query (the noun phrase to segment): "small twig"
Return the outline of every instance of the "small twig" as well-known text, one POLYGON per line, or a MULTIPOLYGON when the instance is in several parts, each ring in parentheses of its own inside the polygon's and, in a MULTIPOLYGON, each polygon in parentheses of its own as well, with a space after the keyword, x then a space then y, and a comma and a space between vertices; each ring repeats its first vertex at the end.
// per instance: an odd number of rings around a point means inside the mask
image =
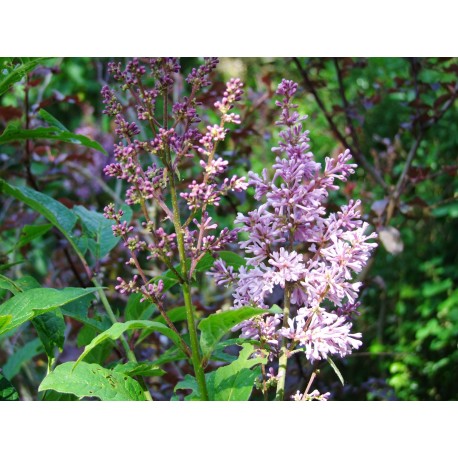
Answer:
POLYGON ((316 377, 319 373, 321 371, 318 369, 316 369, 312 374, 308 384, 302 398, 302 401, 305 401, 308 393, 316 377))

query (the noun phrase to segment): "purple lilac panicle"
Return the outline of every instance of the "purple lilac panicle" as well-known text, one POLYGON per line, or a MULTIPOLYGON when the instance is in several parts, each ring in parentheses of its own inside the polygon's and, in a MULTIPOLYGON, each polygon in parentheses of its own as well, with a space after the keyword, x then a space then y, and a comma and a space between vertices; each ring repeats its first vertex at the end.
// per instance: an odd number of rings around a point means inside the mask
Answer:
MULTIPOLYGON (((286 326, 281 324, 280 315, 265 315, 246 321, 239 326, 243 336, 269 342, 271 355, 278 354, 279 341, 286 337, 289 351, 303 349, 308 360, 312 362, 334 355, 344 357, 361 346, 361 333, 351 333, 351 314, 356 313, 357 299, 362 283, 353 281, 354 276, 361 272, 376 244, 367 241, 377 236, 373 233, 365 235, 369 225, 361 220, 360 201, 351 201, 336 213, 327 213, 325 206, 329 191, 338 189, 335 180, 346 181, 357 165, 348 163, 352 156, 347 149, 335 159, 326 157, 324 172, 320 173, 321 165, 315 161, 309 145, 309 132, 303 129, 303 117, 296 111, 292 99, 297 90, 297 84, 292 81, 283 80, 276 92, 282 99, 276 102, 282 111, 277 125, 283 126, 278 147, 272 148, 278 155, 273 166, 273 177, 265 168, 260 176, 249 172, 249 185, 254 188, 256 200, 263 202, 258 209, 244 215, 239 213, 236 222, 242 224, 241 231, 248 233, 248 238, 238 244, 246 253, 247 267, 241 267, 237 273, 230 270, 220 259, 210 273, 219 285, 235 284, 234 307, 251 306, 267 308, 266 302, 275 287, 290 288, 293 307, 286 326)), ((326 399, 327 395, 312 394, 307 399, 326 399)))
POLYGON ((178 258, 177 236, 171 223, 174 218, 173 210, 167 204, 171 191, 171 178, 177 175, 184 159, 193 158, 201 167, 201 174, 188 185, 187 191, 179 194, 188 206, 187 222, 181 225, 186 253, 191 262, 187 275, 191 278, 199 260, 207 253, 214 255, 229 243, 236 241, 238 230, 218 229, 217 225, 209 215, 208 210, 211 206, 218 206, 222 197, 232 191, 241 191, 248 187, 245 177, 226 176, 229 163, 216 155, 218 145, 228 134, 227 124, 240 122, 240 117, 232 110, 243 94, 243 83, 238 79, 231 79, 227 84, 221 99, 214 104, 221 123, 206 126, 201 133, 197 126, 201 121, 196 110, 200 104, 197 100, 198 92, 210 84, 210 75, 218 63, 217 58, 206 58, 201 66, 192 70, 185 80, 189 86, 189 95, 179 99, 167 110, 168 104, 180 67, 178 59, 174 58, 131 59, 123 68, 122 63, 109 63, 109 71, 122 90, 129 96, 138 118, 133 122, 127 121, 125 114, 128 110, 120 101, 115 91, 106 85, 102 90, 105 113, 113 118, 120 141, 114 148, 114 162, 104 167, 105 174, 128 183, 125 201, 126 205, 139 205, 143 215, 141 231, 121 220, 123 213, 111 204, 105 208, 105 216, 113 221, 113 233, 122 239, 132 255, 126 264, 136 268, 137 272, 130 280, 118 278, 117 291, 126 294, 139 291, 144 298, 162 302, 162 282, 152 284, 144 274, 138 254, 143 251, 147 261, 154 259, 162 262, 173 270, 178 258), (164 112, 158 116, 155 103, 159 97, 163 100, 164 112), (151 77, 154 81, 153 88, 147 88, 144 77, 151 77), (140 140, 141 133, 150 130, 152 138, 140 140), (156 219, 161 221, 161 227, 157 227, 156 219), (159 218, 152 216, 156 211, 159 218))

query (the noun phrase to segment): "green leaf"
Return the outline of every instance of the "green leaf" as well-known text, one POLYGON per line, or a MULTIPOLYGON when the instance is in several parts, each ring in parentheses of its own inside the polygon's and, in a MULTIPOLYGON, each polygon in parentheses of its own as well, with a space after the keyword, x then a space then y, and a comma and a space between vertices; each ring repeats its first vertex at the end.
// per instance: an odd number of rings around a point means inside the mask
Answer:
POLYGON ((208 253, 207 252, 197 264, 196 266, 196 270, 200 272, 205 272, 209 270, 213 265, 215 261, 214 257, 208 253))
POLYGON ((71 234, 71 232, 77 220, 76 216, 72 211, 56 200, 44 194, 27 187, 21 186, 12 186, 5 181, 0 179, 0 193, 5 193, 23 202, 36 211, 41 214, 64 234, 69 241, 74 244, 71 234))
MULTIPOLYGON (((64 341, 65 323, 61 311, 57 309, 46 313, 45 313, 33 319, 32 322, 49 358, 54 358, 54 350, 57 346, 62 352, 64 341)), ((9 290, 16 295, 28 290, 36 288, 41 288, 41 286, 36 279, 30 276, 23 276, 15 282, 9 280, 10 283, 14 288, 9 290)), ((5 277, 1 276, 0 281, 5 277)))
POLYGON ((90 326, 97 331, 102 332, 109 328, 111 325, 111 321, 105 316, 102 317, 102 321, 97 319, 88 317, 88 309, 92 303, 92 299, 89 295, 81 298, 63 306, 61 310, 64 315, 74 319, 82 323, 90 326))
POLYGON ((60 130, 69 132, 69 129, 65 127, 62 123, 49 113, 43 109, 38 110, 38 116, 42 118, 45 122, 46 121, 49 126, 58 128, 60 130))
POLYGON ((0 67, 1 70, 0 75, 0 96, 4 93, 12 86, 16 83, 20 81, 39 64, 48 58, 35 58, 31 60, 17 65, 13 68, 11 70, 2 63, 0 67))
MULTIPOLYGON (((170 319, 173 323, 186 320, 186 308, 185 306, 181 306, 167 311, 167 314, 170 319)), ((166 324, 166 320, 160 315, 155 318, 151 321, 159 322, 165 324, 166 324)))
POLYGON ((246 320, 270 312, 267 310, 251 307, 242 307, 238 309, 225 311, 211 315, 200 322, 198 327, 201 331, 200 344, 204 358, 208 360, 216 345, 234 326, 246 320))
POLYGON ((125 311, 125 318, 127 321, 134 320, 146 320, 150 318, 156 308, 154 304, 152 304, 150 300, 145 300, 141 302, 143 295, 139 293, 134 293, 129 296, 125 311))
POLYGON ((160 357, 153 361, 154 365, 158 366, 171 362, 183 360, 187 359, 187 357, 183 351, 180 348, 176 347, 172 347, 161 353, 160 357))
POLYGON ((107 154, 103 147, 97 142, 83 135, 73 133, 55 126, 47 127, 41 127, 33 129, 22 129, 17 121, 13 121, 9 123, 0 137, 0 144, 8 143, 30 139, 48 139, 85 146, 96 150, 107 156, 107 154))
POLYGON ((40 339, 36 338, 17 350, 13 355, 9 356, 7 361, 3 368, 3 374, 10 380, 19 373, 21 367, 24 363, 29 361, 35 356, 43 352, 43 346, 40 339))
POLYGON ((11 314, 12 318, 10 322, 0 327, 0 335, 19 326, 27 321, 32 319, 42 314, 58 308, 79 298, 95 292, 99 288, 66 288, 59 290, 48 288, 34 288, 21 293, 11 298, 0 306, 0 319, 11 314))
MULTIPOLYGON (((114 344, 112 340, 107 340, 102 343, 90 352, 90 354, 86 355, 85 360, 86 363, 96 363, 102 366, 111 353, 113 348, 114 344)), ((82 347, 87 345, 100 333, 97 330, 89 325, 84 325, 79 332, 77 338, 77 343, 78 347, 82 347)))
POLYGON ((162 280, 164 284, 163 290, 166 291, 173 287, 174 286, 179 283, 179 279, 178 278, 173 271, 169 270, 168 270, 161 275, 154 278, 153 281, 157 283, 160 280, 162 280))
POLYGON ((246 262, 244 258, 231 251, 222 251, 218 253, 219 257, 228 265, 233 267, 237 271, 241 266, 245 266, 246 262))
POLYGON ((152 321, 144 320, 136 320, 123 323, 115 323, 107 330, 103 332, 93 339, 91 343, 85 347, 86 348, 75 363, 75 368, 89 352, 98 345, 108 339, 115 340, 119 338, 125 331, 136 329, 144 329, 159 332, 170 338, 177 346, 180 346, 180 341, 174 332, 166 326, 164 324, 152 321))
POLYGON ((345 385, 343 376, 342 375, 340 371, 332 360, 328 355, 327 360, 331 367, 333 369, 340 381, 343 386, 345 385))
POLYGON ((106 369, 96 364, 89 364, 82 361, 76 368, 73 362, 68 362, 58 366, 50 373, 45 378, 39 387, 39 391, 49 390, 50 389, 62 393, 72 393, 80 399, 87 397, 96 397, 102 400, 111 401, 141 401, 146 400, 144 393, 140 385, 137 381, 125 374, 106 369))
MULTIPOLYGON (((196 378, 188 374, 180 381, 176 384, 174 390, 174 394, 178 390, 182 389, 183 390, 191 390, 191 393, 184 397, 185 400, 190 401, 199 401, 200 397, 198 385, 196 380, 196 378)), ((178 400, 178 397, 173 397, 172 400, 178 400)))
POLYGON ((62 352, 65 339, 65 331, 66 327, 62 312, 58 309, 45 313, 33 319, 32 322, 43 345, 46 353, 49 358, 55 358, 55 348, 62 352))
POLYGON ((250 358, 255 348, 252 344, 243 344, 239 356, 236 361, 226 366, 217 369, 214 373, 213 383, 209 389, 210 392, 213 392, 213 400, 218 401, 246 401, 250 398, 253 388, 255 380, 261 375, 261 371, 260 367, 254 368, 252 367, 261 364, 267 363, 267 357, 261 358, 262 357, 250 358))
MULTIPOLYGON (((254 385, 255 380, 261 375, 261 371, 260 367, 253 368, 253 367, 267 362, 267 357, 261 358, 249 358, 256 349, 252 344, 243 344, 238 358, 230 364, 205 375, 209 398, 212 401, 246 401, 250 398, 254 385)), ((178 390, 191 390, 191 393, 184 397, 185 400, 200 400, 201 398, 196 378, 188 374, 175 386, 174 393, 178 390)), ((179 399, 175 395, 172 400, 179 399)))
POLYGON ((149 377, 160 376, 166 373, 163 369, 161 369, 156 365, 152 362, 130 362, 123 364, 119 364, 115 366, 114 371, 124 373, 132 377, 139 376, 149 377))
POLYGON ((0 401, 17 401, 19 400, 19 396, 16 390, 12 384, 11 384, 7 378, 5 378, 0 372, 0 401))
MULTIPOLYGON (((112 227, 113 223, 112 221, 107 219, 100 213, 88 210, 82 206, 75 206, 73 209, 74 213, 79 217, 82 222, 84 230, 89 239, 92 239, 95 243, 93 244, 89 243, 88 246, 90 250, 97 260, 106 256, 119 242, 120 238, 113 235, 112 227)), ((124 221, 130 222, 133 213, 131 208, 127 206, 123 206, 124 215, 121 220, 124 221)))
POLYGON ((12 280, 0 274, 0 289, 7 289, 15 295, 29 289, 40 288, 41 286, 36 279, 30 276, 25 276, 15 281, 12 280))
POLYGON ((243 344, 250 343, 254 345, 259 345, 259 341, 251 339, 241 338, 232 338, 234 339, 229 339, 219 342, 215 347, 214 351, 213 351, 210 359, 216 361, 221 361, 229 363, 233 362, 237 359, 237 355, 230 354, 224 351, 227 347, 232 346, 242 346, 243 344))
POLYGON ((14 294, 20 293, 21 289, 17 286, 15 282, 7 277, 0 274, 0 289, 5 289, 9 291, 14 294))
POLYGON ((2 315, 4 316, 0 316, 0 330, 7 327, 12 320, 12 315, 2 315))
POLYGON ((43 395, 42 399, 40 400, 47 401, 78 401, 78 399, 75 395, 68 393, 59 393, 53 390, 46 390, 43 395))
MULTIPOLYGON (((173 323, 186 320, 186 306, 180 306, 166 312, 171 322, 173 323)), ((154 329, 148 330, 150 329, 146 329, 142 331, 142 332, 137 341, 137 345, 140 343, 153 332, 155 331, 154 329)), ((152 321, 160 323, 166 325, 166 320, 160 315, 155 318, 152 321)))
POLYGON ((52 224, 46 223, 48 224, 34 225, 25 225, 22 229, 21 233, 17 242, 13 250, 23 247, 29 243, 33 240, 42 236, 48 232, 52 228, 52 224))

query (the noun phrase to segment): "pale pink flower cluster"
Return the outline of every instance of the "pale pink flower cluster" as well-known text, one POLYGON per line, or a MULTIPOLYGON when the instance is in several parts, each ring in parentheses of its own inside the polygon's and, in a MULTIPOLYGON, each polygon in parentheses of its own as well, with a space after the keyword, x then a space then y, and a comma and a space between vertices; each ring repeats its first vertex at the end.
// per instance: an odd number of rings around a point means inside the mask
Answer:
POLYGON ((357 165, 347 163, 352 158, 348 149, 335 158, 326 158, 324 171, 320 173, 321 165, 315 161, 309 145, 308 131, 303 130, 302 121, 306 118, 299 116, 292 101, 298 84, 284 79, 276 91, 283 99, 276 104, 282 109, 278 125, 283 126, 278 147, 273 149, 278 155, 273 166, 273 177, 266 168, 260 176, 250 171, 248 184, 254 188, 256 200, 265 201, 255 210, 245 215, 239 214, 236 220, 249 237, 238 245, 246 252, 246 267, 242 267, 236 273, 218 260, 211 273, 219 285, 234 285, 234 307, 253 306, 267 308, 275 288, 288 288, 291 293, 291 313, 286 327, 281 325, 280 315, 262 315, 241 324, 242 336, 261 339, 269 343, 272 354, 277 353, 279 340, 288 338, 290 351, 301 349, 311 362, 335 355, 343 357, 361 346, 361 333, 351 333, 350 314, 355 311, 361 284, 353 279, 361 272, 376 244, 367 241, 377 234, 366 234, 369 225, 361 220, 360 201, 351 201, 335 213, 328 213, 326 207, 329 191, 338 189, 335 180, 346 181, 357 165))

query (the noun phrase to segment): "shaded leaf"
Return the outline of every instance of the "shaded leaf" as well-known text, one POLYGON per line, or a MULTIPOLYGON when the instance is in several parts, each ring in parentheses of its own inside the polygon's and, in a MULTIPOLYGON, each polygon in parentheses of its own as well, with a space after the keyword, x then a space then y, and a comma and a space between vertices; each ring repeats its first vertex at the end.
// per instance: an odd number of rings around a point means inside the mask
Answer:
POLYGON ((72 239, 71 232, 77 220, 76 216, 72 211, 56 200, 44 194, 27 187, 21 186, 12 186, 5 181, 0 179, 0 193, 5 193, 25 203, 31 208, 41 214, 64 234, 69 240, 72 239))
POLYGON ((50 126, 58 128, 60 130, 69 132, 69 129, 65 127, 62 123, 49 113, 43 109, 38 110, 38 116, 42 118, 50 126))
POLYGON ((46 223, 48 224, 32 225, 26 225, 22 228, 21 233, 17 242, 14 248, 15 249, 21 248, 29 243, 33 240, 42 236, 48 232, 52 228, 52 224, 46 223))
POLYGON ((40 339, 36 338, 17 350, 13 355, 9 356, 7 361, 3 368, 3 374, 10 380, 20 372, 21 366, 25 363, 29 361, 35 356, 43 352, 43 346, 40 339))
POLYGON ((54 353, 56 348, 62 351, 63 349, 65 338, 65 323, 62 312, 58 309, 45 313, 33 319, 32 322, 43 345, 46 353, 49 358, 54 358, 54 353))
POLYGON ((53 390, 46 390, 44 393, 42 400, 45 401, 78 401, 78 399, 75 395, 68 393, 59 393, 53 390))
POLYGON ((146 320, 150 318, 156 307, 148 300, 140 301, 144 296, 140 293, 134 293, 129 296, 125 311, 125 317, 127 321, 134 320, 146 320))
POLYGON ((88 317, 88 309, 92 303, 92 298, 89 296, 85 296, 63 306, 61 310, 64 315, 74 319, 82 323, 90 326, 96 330, 100 331, 104 331, 109 328, 112 323, 106 316, 103 316, 101 321, 97 319, 88 317))
POLYGON ((17 401, 19 400, 19 396, 16 390, 12 384, 11 384, 7 378, 5 378, 0 372, 0 401, 17 401))

